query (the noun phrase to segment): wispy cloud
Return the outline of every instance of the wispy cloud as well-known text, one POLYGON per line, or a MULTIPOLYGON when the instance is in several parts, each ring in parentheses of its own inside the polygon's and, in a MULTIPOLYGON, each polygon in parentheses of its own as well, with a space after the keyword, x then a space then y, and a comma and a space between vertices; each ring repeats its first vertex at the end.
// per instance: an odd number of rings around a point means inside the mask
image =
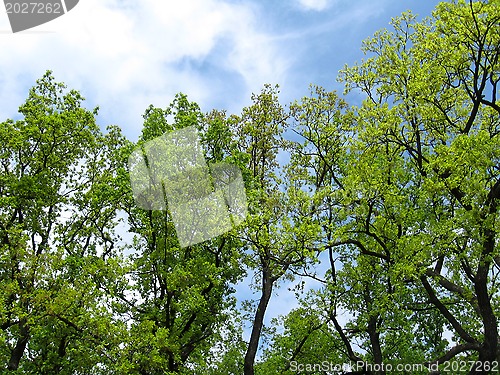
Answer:
POLYGON ((112 123, 120 125, 132 140, 139 134, 142 123, 141 115, 150 103, 164 108, 178 92, 183 92, 207 111, 215 107, 238 113, 248 103, 251 92, 258 92, 264 83, 279 83, 289 96, 284 101, 307 94, 307 85, 312 82, 327 85, 335 80, 336 72, 346 61, 345 56, 358 48, 362 39, 371 34, 372 30, 386 25, 390 18, 398 13, 393 2, 386 18, 378 17, 387 7, 389 0, 361 0, 357 2, 334 0, 296 0, 292 3, 287 0, 276 1, 188 0, 182 2, 115 0, 84 0, 64 16, 30 30, 15 34, 11 34, 7 14, 0 12, 0 115, 2 119, 14 116, 15 112, 26 96, 28 88, 48 69, 53 70, 56 78, 81 91, 88 99, 88 106, 101 106, 100 122, 104 124, 112 123), (385 19, 384 25, 378 25, 377 20, 385 19))
MULTIPOLYGON (((86 0, 66 15, 32 30, 37 31, 54 31, 50 33, 31 32, 0 35, 0 44, 4 52, 0 58, 0 80, 9 83, 0 88, 0 95, 4 98, 16 98, 15 107, 20 104, 18 92, 11 82, 15 80, 22 92, 48 69, 54 70, 57 79, 92 93, 92 101, 101 105, 105 118, 112 118, 134 134, 142 126, 140 116, 149 103, 165 107, 178 91, 187 92, 192 99, 203 103, 213 96, 211 75, 203 73, 204 69, 216 64, 222 81, 227 74, 227 81, 220 84, 226 88, 228 96, 234 96, 232 81, 241 82, 246 96, 264 82, 277 80, 287 67, 287 59, 269 35, 260 30, 255 8, 249 5, 228 3, 216 0, 194 0, 182 2, 162 2, 147 0, 136 2, 112 0, 86 0), (190 64, 181 64, 185 60, 198 65, 197 69, 192 69, 190 64), (222 56, 215 54, 219 47, 224 49, 222 56), (12 96, 12 89, 17 93, 12 96)), ((13 111, 5 101, 0 107, 0 114, 13 111)), ((0 27, 9 28, 5 17, 1 22, 0 27)))
POLYGON ((326 9, 327 8, 331 5, 331 0, 299 0, 299 2, 300 6, 307 10, 321 11, 326 9))

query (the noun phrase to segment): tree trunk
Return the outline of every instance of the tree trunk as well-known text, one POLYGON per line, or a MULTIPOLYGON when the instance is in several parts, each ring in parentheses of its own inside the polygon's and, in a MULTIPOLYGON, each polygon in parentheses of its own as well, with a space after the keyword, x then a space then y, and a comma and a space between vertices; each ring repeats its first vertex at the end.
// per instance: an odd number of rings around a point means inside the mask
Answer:
POLYGON ((258 307, 255 315, 250 339, 244 361, 244 375, 254 375, 254 363, 258 347, 264 320, 264 316, 272 293, 273 283, 267 264, 263 269, 262 276, 262 291, 258 307))
POLYGON ((17 370, 21 359, 28 342, 29 336, 29 330, 25 320, 23 320, 19 323, 20 329, 20 335, 13 350, 12 350, 8 365, 8 370, 17 370))
MULTIPOLYGON (((497 323, 497 319, 492 307, 489 293, 488 292, 488 276, 492 260, 487 260, 494 253, 495 247, 495 241, 496 233, 490 229, 484 229, 484 237, 483 252, 481 257, 481 261, 477 269, 475 278, 474 287, 477 298, 479 310, 481 315, 484 333, 484 340, 482 346, 479 351, 478 362, 476 366, 468 373, 471 375, 492 373, 488 370, 495 364, 498 358, 498 343, 499 339, 497 323)), ((490 214, 495 214, 497 210, 497 206, 494 197, 490 204, 490 214)))
MULTIPOLYGON (((378 365, 382 369, 383 359, 380 341, 380 336, 377 330, 377 324, 378 316, 373 316, 369 318, 368 327, 368 332, 370 340, 374 360, 374 364, 378 365)), ((374 372, 378 375, 385 375, 385 371, 381 370, 381 371, 374 372)))

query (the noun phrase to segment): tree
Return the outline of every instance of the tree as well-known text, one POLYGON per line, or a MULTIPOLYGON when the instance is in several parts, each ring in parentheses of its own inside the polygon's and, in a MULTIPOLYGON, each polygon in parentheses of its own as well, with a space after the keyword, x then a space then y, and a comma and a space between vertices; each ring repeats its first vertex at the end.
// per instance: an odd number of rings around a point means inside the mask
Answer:
MULTIPOLYGON (((298 327, 277 336, 272 353, 286 352, 289 358, 311 358, 308 337, 316 337, 321 332, 342 345, 339 358, 361 363, 352 373, 386 373, 369 365, 384 363, 422 363, 421 373, 447 368, 466 363, 469 374, 496 373, 496 364, 500 356, 497 319, 499 258, 498 253, 498 203, 500 198, 499 139, 499 110, 496 90, 499 79, 499 3, 494 1, 457 1, 438 5, 432 17, 419 22, 408 12, 392 21, 393 31, 382 30, 362 44, 364 52, 370 56, 360 64, 345 68, 340 75, 348 90, 360 90, 367 96, 361 106, 342 112, 329 94, 320 89, 298 107, 295 127, 302 138, 295 145, 292 157, 293 179, 310 190, 308 194, 314 203, 310 212, 321 224, 319 249, 328 253, 330 268, 323 280, 324 287, 308 296, 302 308, 326 322, 334 331, 298 327), (445 338, 444 331, 452 332, 452 341, 445 338)), ((286 360, 279 366, 286 369, 286 360)))
MULTIPOLYGON (((328 92, 319 86, 311 86, 311 95, 292 105, 292 127, 298 138, 293 144, 291 161, 287 167, 290 188, 302 192, 295 202, 300 208, 302 220, 309 217, 314 222, 312 238, 315 253, 321 254, 321 258, 331 266, 325 276, 303 270, 302 276, 309 277, 323 284, 323 289, 310 291, 301 302, 302 306, 285 318, 285 333, 278 336, 269 356, 282 358, 276 365, 280 372, 293 373, 291 363, 320 364, 330 358, 333 365, 355 363, 362 369, 362 363, 369 362, 380 366, 383 362, 383 343, 380 328, 381 322, 389 318, 383 309, 390 288, 384 268, 366 255, 376 255, 369 246, 363 246, 359 239, 338 236, 344 231, 348 233, 350 220, 346 214, 346 194, 354 177, 349 175, 351 165, 355 160, 349 152, 349 145, 356 136, 352 124, 352 114, 348 110, 347 103, 334 92, 328 92), (344 328, 340 319, 346 312, 356 315, 356 319, 351 319, 344 328), (311 320, 311 324, 289 324, 297 319, 297 314, 311 320), (362 252, 358 258, 348 245, 357 245, 362 252), (354 340, 364 353, 357 352, 354 348, 354 340), (344 247, 342 252, 338 247, 344 247)), ((367 158, 366 162, 369 167, 374 162, 367 158)), ((339 366, 336 371, 348 370, 339 366)), ((396 318, 393 310, 391 318, 396 318)), ((405 321, 398 318, 397 323, 405 321)), ((373 373, 365 368, 366 373, 373 373)), ((393 356, 400 354, 394 351, 393 356)))
MULTIPOLYGON (((130 326, 118 372, 148 374, 181 373, 185 374, 198 373, 207 369, 205 362, 218 353, 212 353, 211 349, 224 334, 232 334, 231 323, 226 323, 234 304, 232 284, 236 283, 243 273, 240 263, 240 241, 230 233, 199 244, 184 247, 180 246, 169 210, 146 210, 137 206, 132 197, 132 191, 127 183, 128 190, 123 199, 123 207, 126 213, 131 232, 135 234, 132 246, 134 253, 131 257, 133 264, 130 275, 131 285, 120 292, 123 303, 122 312, 130 317, 130 326)), ((190 102, 184 94, 178 94, 170 106, 165 109, 150 106, 146 111, 143 132, 136 146, 141 147, 147 142, 168 132, 191 126, 197 127, 200 132, 208 161, 217 162, 232 159, 233 142, 223 113, 212 112, 210 116, 204 116, 196 103, 190 102)))
MULTIPOLYGON (((368 97, 358 112, 359 135, 366 153, 359 146, 356 153, 362 158, 367 155, 379 165, 378 178, 371 167, 362 183, 378 184, 380 195, 358 207, 365 206, 364 212, 372 212, 365 218, 380 239, 380 251, 389 244, 386 261, 399 281, 404 280, 412 284, 416 301, 441 315, 455 335, 456 344, 440 357, 428 359, 430 363, 443 363, 462 353, 469 353, 468 358, 479 361, 470 370, 470 374, 491 372, 486 367, 499 358, 497 315, 496 276, 498 269, 498 204, 500 197, 498 118, 500 110, 497 103, 496 90, 499 79, 499 32, 500 9, 497 1, 457 2, 439 4, 432 17, 419 23, 410 13, 393 21, 394 33, 382 31, 364 43, 364 50, 373 55, 361 65, 345 69, 342 76, 349 88, 361 88, 368 97)), ((359 189, 352 189, 358 196, 369 197, 359 189)))
POLYGON ((107 362, 105 347, 115 339, 115 330, 111 328, 120 326, 106 307, 107 297, 97 286, 99 278, 104 283, 115 283, 117 279, 113 271, 107 274, 106 267, 120 269, 114 265, 114 251, 117 197, 110 185, 115 177, 116 170, 111 157, 123 140, 117 128, 110 128, 107 135, 102 134, 94 119, 97 109, 90 111, 81 106, 83 98, 76 90, 65 92, 65 85, 55 82, 50 70, 32 88, 26 101, 19 109, 22 119, 4 121, 0 127, 0 149, 1 161, 0 182, 0 307, 0 357, 6 371, 30 374, 42 374, 86 372, 93 370, 98 373, 98 364, 107 362))
POLYGON ((302 266, 308 261, 309 228, 311 224, 309 220, 299 221, 293 211, 293 205, 289 204, 295 197, 286 194, 286 189, 280 177, 281 169, 278 158, 285 149, 286 143, 282 136, 289 116, 278 100, 279 89, 266 84, 261 92, 252 96, 253 104, 242 111, 242 115, 233 119, 239 136, 238 143, 240 152, 248 155, 245 176, 249 211, 246 223, 239 235, 246 245, 249 267, 255 270, 259 281, 260 296, 253 316, 251 333, 244 360, 244 375, 254 375, 255 360, 264 324, 264 316, 275 286, 282 278, 293 276, 290 272, 293 268, 302 266))

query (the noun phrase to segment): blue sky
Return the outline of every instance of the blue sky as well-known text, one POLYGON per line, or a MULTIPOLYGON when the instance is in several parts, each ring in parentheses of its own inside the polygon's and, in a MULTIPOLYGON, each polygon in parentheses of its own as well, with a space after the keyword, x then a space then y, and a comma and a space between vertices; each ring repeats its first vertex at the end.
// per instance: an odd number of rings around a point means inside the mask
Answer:
POLYGON ((240 113, 242 107, 249 104, 251 92, 258 92, 264 83, 280 84, 283 104, 307 94, 310 82, 332 89, 343 90, 335 81, 338 70, 346 63, 351 64, 361 58, 361 41, 378 29, 387 26, 391 18, 408 9, 422 15, 429 15, 437 0, 253 0, 187 0, 183 1, 157 0, 80 0, 79 4, 65 15, 50 22, 24 32, 12 34, 5 12, 0 15, 0 116, 1 120, 14 117, 28 90, 47 69, 53 70, 56 79, 81 92, 87 99, 89 107, 100 106, 99 124, 118 124, 130 139, 136 140, 142 125, 142 114, 149 104, 165 108, 177 92, 184 92, 207 112, 213 108, 226 109, 230 113, 240 113))
MULTIPOLYGON (((280 84, 283 104, 308 94, 310 82, 331 89, 344 90, 336 81, 337 70, 362 58, 361 41, 381 28, 388 27, 391 18, 408 9, 421 16, 427 16, 439 1, 432 0, 243 0, 80 0, 79 4, 64 16, 25 32, 12 34, 6 13, 2 10, 0 19, 0 121, 16 117, 17 109, 27 96, 28 90, 47 69, 53 70, 55 78, 80 91, 87 100, 87 107, 101 106, 97 122, 104 127, 110 124, 119 125, 130 140, 136 140, 142 128, 142 115, 149 104, 165 108, 178 92, 184 92, 206 112, 216 107, 238 115, 244 106, 249 105, 251 92, 258 92, 265 83, 280 84)), ((285 293, 287 285, 270 302, 266 322, 296 305, 293 293, 285 293)), ((238 297, 249 296, 247 288, 240 288, 238 297)), ((244 283, 250 283, 250 276, 244 283)))

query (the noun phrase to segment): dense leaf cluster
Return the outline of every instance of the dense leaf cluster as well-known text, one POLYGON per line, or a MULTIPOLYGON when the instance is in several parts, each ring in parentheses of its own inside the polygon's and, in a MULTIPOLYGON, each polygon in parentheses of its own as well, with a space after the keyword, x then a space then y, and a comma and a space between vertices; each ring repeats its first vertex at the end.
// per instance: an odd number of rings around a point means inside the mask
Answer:
POLYGON ((27 100, 19 109, 20 119, 0 123, 0 365, 3 374, 294 374, 301 367, 311 374, 328 374, 327 368, 339 368, 343 374, 384 374, 389 364, 421 364, 418 374, 439 373, 439 369, 461 369, 470 374, 497 373, 500 369, 499 311, 500 231, 500 101, 496 98, 500 73, 500 2, 496 0, 470 1, 458 0, 439 4, 431 17, 420 21, 410 12, 393 19, 390 30, 381 30, 362 44, 366 59, 339 72, 347 92, 362 93, 362 101, 350 106, 344 97, 312 85, 309 96, 285 106, 279 102, 279 87, 266 84, 239 116, 216 110, 206 113, 180 93, 166 109, 150 107, 145 111, 143 130, 136 144, 126 139, 116 125, 103 130, 95 122, 96 111, 83 108, 84 99, 77 91, 65 89, 48 71, 30 91, 27 100), (169 211, 147 211, 134 204, 127 161, 132 150, 161 135, 190 126, 197 126, 208 163, 228 162, 241 168, 248 202, 248 215, 245 222, 224 235, 193 246, 180 247, 169 211), (264 316, 279 285, 298 283, 288 291, 297 305, 266 328, 264 316), (233 288, 249 275, 258 299, 237 304, 233 288), (249 339, 243 339, 243 329, 249 329, 249 339))

